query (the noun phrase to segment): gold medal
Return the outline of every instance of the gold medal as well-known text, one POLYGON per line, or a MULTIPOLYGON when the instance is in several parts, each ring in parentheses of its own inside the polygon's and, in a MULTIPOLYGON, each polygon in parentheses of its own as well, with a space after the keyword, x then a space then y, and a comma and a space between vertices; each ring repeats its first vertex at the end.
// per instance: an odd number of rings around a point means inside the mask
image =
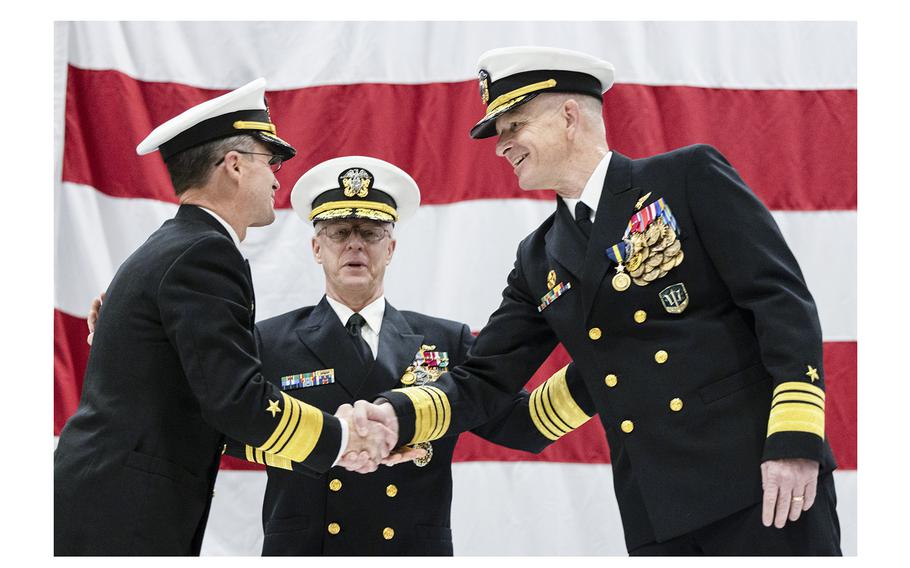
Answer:
POLYGON ((405 385, 412 385, 416 381, 416 377, 414 373, 410 371, 406 371, 401 378, 401 383, 405 385))
POLYGON ((681 250, 678 255, 675 258, 675 265, 673 266, 678 266, 682 263, 684 256, 683 250, 682 252, 681 250))
POLYGON ((629 275, 624 272, 620 272, 615 275, 612 280, 612 284, 615 290, 620 291, 625 291, 630 287, 631 283, 631 279, 629 275))
POLYGON ((649 283, 642 278, 635 277, 632 279, 635 284, 639 286, 645 286, 649 283))
POLYGON ((644 255, 639 252, 631 256, 627 263, 627 267, 630 273, 635 272, 641 265, 644 259, 644 255))
POLYGON ((668 246, 664 251, 664 255, 669 258, 670 257, 675 257, 679 253, 681 249, 681 243, 677 240, 668 246))
POLYGON ((617 273, 613 276, 612 283, 614 289, 621 292, 627 290, 631 284, 631 277, 626 273, 623 265, 619 264, 615 269, 617 273))
POLYGON ((660 266, 661 272, 666 272, 675 267, 675 257, 673 257, 665 260, 660 266))
POLYGON ((649 272, 645 273, 643 277, 644 280, 649 283, 653 281, 658 278, 659 274, 659 269, 654 269, 649 272))
POLYGON ((659 252, 655 252, 645 261, 645 265, 650 269, 656 268, 662 264, 664 260, 664 255, 659 252))
POLYGON ((630 271, 629 274, 634 278, 640 277, 644 274, 647 269, 647 267, 642 263, 638 268, 633 271, 630 271))
POLYGON ((650 246, 655 244, 661 236, 662 232, 661 226, 658 222, 654 222, 650 225, 649 225, 645 233, 646 239, 646 244, 650 246))

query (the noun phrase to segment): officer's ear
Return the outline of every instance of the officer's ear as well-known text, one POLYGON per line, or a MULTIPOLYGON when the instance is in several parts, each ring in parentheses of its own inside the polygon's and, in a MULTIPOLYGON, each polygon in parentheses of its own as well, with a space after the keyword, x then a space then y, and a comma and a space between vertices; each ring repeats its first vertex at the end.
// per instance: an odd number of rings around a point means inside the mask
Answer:
POLYGON ((324 264, 321 255, 321 245, 317 237, 320 229, 318 222, 314 226, 314 234, 311 240, 311 244, 313 256, 315 261, 319 264, 324 264))
POLYGON ((574 99, 570 98, 563 103, 561 110, 561 116, 565 124, 567 136, 570 140, 575 138, 579 134, 581 115, 582 110, 578 102, 574 99))
POLYGON ((222 165, 224 173, 231 179, 238 179, 241 175, 242 162, 241 164, 242 155, 233 149, 225 154, 222 165))

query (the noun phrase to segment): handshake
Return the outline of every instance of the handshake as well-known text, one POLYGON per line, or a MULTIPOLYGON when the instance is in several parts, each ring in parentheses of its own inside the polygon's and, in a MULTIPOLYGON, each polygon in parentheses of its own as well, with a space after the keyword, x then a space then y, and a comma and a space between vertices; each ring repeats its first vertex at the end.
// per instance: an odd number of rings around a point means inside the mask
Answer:
POLYGON ((348 442, 340 460, 335 464, 351 471, 366 473, 375 471, 380 464, 390 466, 403 462, 425 457, 426 450, 404 446, 394 450, 398 442, 398 421, 391 404, 382 401, 378 404, 370 403, 364 400, 357 400, 354 405, 342 404, 335 413, 336 417, 347 422, 348 428, 348 442))

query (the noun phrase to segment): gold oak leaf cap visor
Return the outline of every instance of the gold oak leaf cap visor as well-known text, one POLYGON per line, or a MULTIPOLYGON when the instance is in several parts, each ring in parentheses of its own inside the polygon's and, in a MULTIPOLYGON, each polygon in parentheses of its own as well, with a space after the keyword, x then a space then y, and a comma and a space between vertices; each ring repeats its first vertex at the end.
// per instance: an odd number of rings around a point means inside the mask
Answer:
POLYGON ((291 204, 295 211, 303 220, 315 222, 336 219, 363 219, 393 223, 405 220, 413 215, 420 203, 420 193, 417 184, 409 174, 389 162, 366 156, 344 156, 325 161, 308 170, 296 183, 291 193, 291 204))
POLYGON ((592 96, 602 100, 602 94, 612 87, 614 79, 614 67, 608 62, 588 54, 560 48, 524 46, 493 49, 482 54, 478 62, 479 82, 481 101, 487 107, 485 115, 470 131, 471 138, 486 138, 496 135, 495 122, 499 116, 526 103, 542 93, 578 93, 592 96))
POLYGON ((176 154, 208 142, 237 135, 249 135, 268 146, 272 151, 286 161, 296 156, 296 149, 277 136, 276 126, 272 123, 265 98, 266 82, 265 78, 259 78, 235 90, 192 107, 155 128, 136 148, 137 154, 145 155, 158 150, 165 161, 176 154))

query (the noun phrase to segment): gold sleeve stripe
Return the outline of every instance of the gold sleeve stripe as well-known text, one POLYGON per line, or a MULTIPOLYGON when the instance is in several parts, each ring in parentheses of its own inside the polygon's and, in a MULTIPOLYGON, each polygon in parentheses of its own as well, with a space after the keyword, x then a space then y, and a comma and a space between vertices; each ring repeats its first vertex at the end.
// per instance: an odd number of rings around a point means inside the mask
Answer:
POLYGON ((772 398, 772 408, 779 404, 790 402, 802 402, 815 405, 824 410, 825 405, 825 401, 816 395, 801 392, 789 391, 783 391, 772 398))
POLYGON ((448 430, 451 420, 451 409, 449 401, 445 393, 436 387, 426 386, 402 388, 393 390, 405 394, 411 401, 415 409, 415 432, 410 444, 435 440, 443 436, 448 430))
POLYGON ((818 387, 804 382, 784 382, 776 387, 773 392, 773 397, 784 391, 797 391, 812 394, 820 398, 824 401, 825 399, 825 392, 818 387))
POLYGON ((276 455, 268 454, 264 454, 265 460, 265 464, 268 466, 279 468, 287 470, 292 470, 292 463, 289 459, 281 457, 276 455))
POLYGON ((768 436, 782 432, 805 432, 815 434, 824 439, 824 424, 825 418, 823 410, 814 405, 801 403, 785 403, 777 406, 772 409, 769 417, 768 436))
POLYGON ((532 392, 530 396, 529 409, 533 424, 543 436, 552 441, 558 440, 565 432, 561 431, 557 429, 551 430, 548 424, 544 422, 543 417, 544 416, 541 398, 541 388, 547 383, 545 383, 532 392))
POLYGON ((275 430, 266 442, 258 448, 263 451, 288 460, 301 462, 306 459, 315 447, 321 435, 323 428, 323 417, 321 411, 281 392, 283 400, 282 418, 275 430))
POLYGON ((260 464, 289 470, 293 470, 291 462, 289 459, 274 455, 252 447, 246 444, 245 449, 246 457, 247 461, 260 464))
POLYGON ((584 424, 590 417, 579 406, 572 397, 568 387, 566 376, 567 366, 559 370, 545 382, 532 391, 529 408, 533 422, 542 435, 554 441, 584 424))

